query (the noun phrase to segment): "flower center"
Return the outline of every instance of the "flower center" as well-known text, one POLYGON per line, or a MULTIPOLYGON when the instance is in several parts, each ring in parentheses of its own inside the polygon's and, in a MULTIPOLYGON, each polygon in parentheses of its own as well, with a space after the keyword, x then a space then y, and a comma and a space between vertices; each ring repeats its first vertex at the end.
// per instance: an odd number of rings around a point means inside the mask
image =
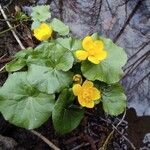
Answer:
POLYGON ((94 55, 95 53, 93 49, 89 50, 89 55, 94 55))
POLYGON ((83 99, 87 100, 85 101, 90 101, 91 99, 91 95, 89 91, 84 91, 82 95, 83 99))
POLYGON ((95 48, 94 44, 92 44, 89 49, 88 51, 89 55, 95 55, 95 48))

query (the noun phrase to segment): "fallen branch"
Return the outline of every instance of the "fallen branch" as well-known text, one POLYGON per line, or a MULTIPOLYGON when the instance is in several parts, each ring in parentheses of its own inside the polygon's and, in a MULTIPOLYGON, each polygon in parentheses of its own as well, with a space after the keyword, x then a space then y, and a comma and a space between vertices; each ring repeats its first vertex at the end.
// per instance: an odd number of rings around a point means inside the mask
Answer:
POLYGON ((45 137, 36 131, 35 130, 31 130, 32 133, 37 136, 41 139, 47 144, 50 145, 48 146, 54 150, 61 150, 57 147, 50 141, 45 137))

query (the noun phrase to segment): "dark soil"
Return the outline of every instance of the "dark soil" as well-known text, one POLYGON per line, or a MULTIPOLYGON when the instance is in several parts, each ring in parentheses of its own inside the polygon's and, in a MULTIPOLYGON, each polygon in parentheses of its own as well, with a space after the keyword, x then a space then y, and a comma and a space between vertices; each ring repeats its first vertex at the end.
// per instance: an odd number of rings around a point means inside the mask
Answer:
MULTIPOLYGON (((118 44, 126 49, 129 57, 129 61, 125 68, 125 72, 126 74, 122 82, 123 82, 128 98, 128 107, 133 107, 136 109, 128 109, 125 119, 114 133, 112 137, 109 141, 107 147, 108 150, 128 150, 132 149, 131 146, 123 136, 127 137, 136 148, 146 150, 150 149, 150 136, 147 135, 150 133, 150 113, 149 109, 150 103, 149 84, 148 86, 150 72, 148 68, 149 64, 148 62, 149 54, 149 42, 150 34, 148 24, 150 8, 150 4, 149 0, 137 1, 139 0, 110 0, 92 0, 81 0, 77 1, 69 0, 54 0, 46 1, 43 2, 50 4, 52 10, 52 14, 60 18, 69 25, 74 35, 81 37, 89 33, 97 31, 103 35, 111 38, 118 44)), ((87 112, 79 127, 71 133, 64 136, 62 136, 55 133, 50 119, 41 127, 36 130, 46 137, 62 150, 96 150, 103 145, 106 139, 113 129, 111 124, 115 125, 119 122, 122 116, 114 118, 105 115, 100 105, 93 110, 87 110, 87 112)), ((13 150, 48 150, 50 147, 29 131, 14 126, 5 121, 1 115, 0 117, 0 135, 4 136, 0 138, 0 149, 4 150, 8 149, 13 150)), ((0 61, 0 67, 2 67, 20 48, 11 32, 7 32, 4 34, 0 35, 0 57, 5 56, 0 61)), ((16 28, 17 33, 25 47, 37 45, 37 41, 32 38, 29 28, 30 21, 16 28)), ((0 2, 9 9, 5 9, 9 18, 14 14, 14 5, 25 6, 31 6, 44 1, 39 0, 38 2, 33 0, 21 1, 5 0, 0 2)), ((2 86, 7 77, 7 73, 0 73, 0 85, 2 86)), ((0 32, 8 29, 7 24, 3 21, 0 20, 0 32)), ((28 13, 29 7, 23 7, 28 13)), ((19 24, 16 22, 10 22, 13 24, 19 24)), ((0 19, 3 18, 1 15, 0 19)))

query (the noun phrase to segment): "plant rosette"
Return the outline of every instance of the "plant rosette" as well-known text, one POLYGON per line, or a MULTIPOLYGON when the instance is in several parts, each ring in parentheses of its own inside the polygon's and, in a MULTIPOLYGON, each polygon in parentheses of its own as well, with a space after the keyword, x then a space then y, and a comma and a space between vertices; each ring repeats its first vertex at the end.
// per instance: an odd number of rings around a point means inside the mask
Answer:
POLYGON ((126 97, 122 87, 119 82, 123 76, 123 72, 122 68, 125 64, 127 60, 127 56, 124 50, 109 39, 100 36, 96 33, 87 36, 82 39, 75 38, 69 34, 69 27, 59 20, 51 17, 49 6, 44 5, 34 7, 31 16, 33 21, 32 25, 33 35, 41 42, 36 48, 27 48, 19 52, 15 55, 14 60, 8 63, 5 68, 9 74, 8 78, 4 84, 0 89, 0 111, 6 120, 15 125, 21 127, 28 129, 32 129, 40 127, 43 124, 51 117, 56 133, 65 134, 77 128, 84 116, 85 109, 91 109, 98 105, 102 105, 105 113, 112 116, 116 116, 122 113, 126 107, 126 97))

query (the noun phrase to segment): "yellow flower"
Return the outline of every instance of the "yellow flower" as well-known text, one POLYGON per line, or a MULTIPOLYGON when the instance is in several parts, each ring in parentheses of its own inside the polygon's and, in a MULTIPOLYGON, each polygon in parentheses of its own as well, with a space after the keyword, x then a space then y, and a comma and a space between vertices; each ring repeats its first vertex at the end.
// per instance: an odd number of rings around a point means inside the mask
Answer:
POLYGON ((39 40, 41 41, 46 40, 51 37, 52 33, 52 31, 53 31, 51 26, 45 23, 41 23, 39 27, 35 28, 33 32, 34 32, 34 36, 39 40))
POLYGON ((95 107, 94 106, 94 101, 100 99, 101 95, 99 90, 98 89, 94 87, 93 83, 90 81, 86 80, 83 84, 82 86, 79 84, 75 84, 72 89, 75 96, 78 96, 78 100, 80 105, 84 107, 91 108, 95 107))
POLYGON ((107 57, 107 52, 108 51, 104 50, 104 45, 102 41, 100 40, 96 40, 94 41, 91 36, 88 36, 84 38, 82 42, 82 46, 84 50, 77 50, 75 54, 77 58, 78 59, 82 61, 82 60, 86 60, 88 57, 88 60, 95 64, 98 64, 107 57))
POLYGON ((73 76, 73 81, 75 81, 77 83, 81 84, 82 82, 82 76, 79 74, 77 74, 73 76))

